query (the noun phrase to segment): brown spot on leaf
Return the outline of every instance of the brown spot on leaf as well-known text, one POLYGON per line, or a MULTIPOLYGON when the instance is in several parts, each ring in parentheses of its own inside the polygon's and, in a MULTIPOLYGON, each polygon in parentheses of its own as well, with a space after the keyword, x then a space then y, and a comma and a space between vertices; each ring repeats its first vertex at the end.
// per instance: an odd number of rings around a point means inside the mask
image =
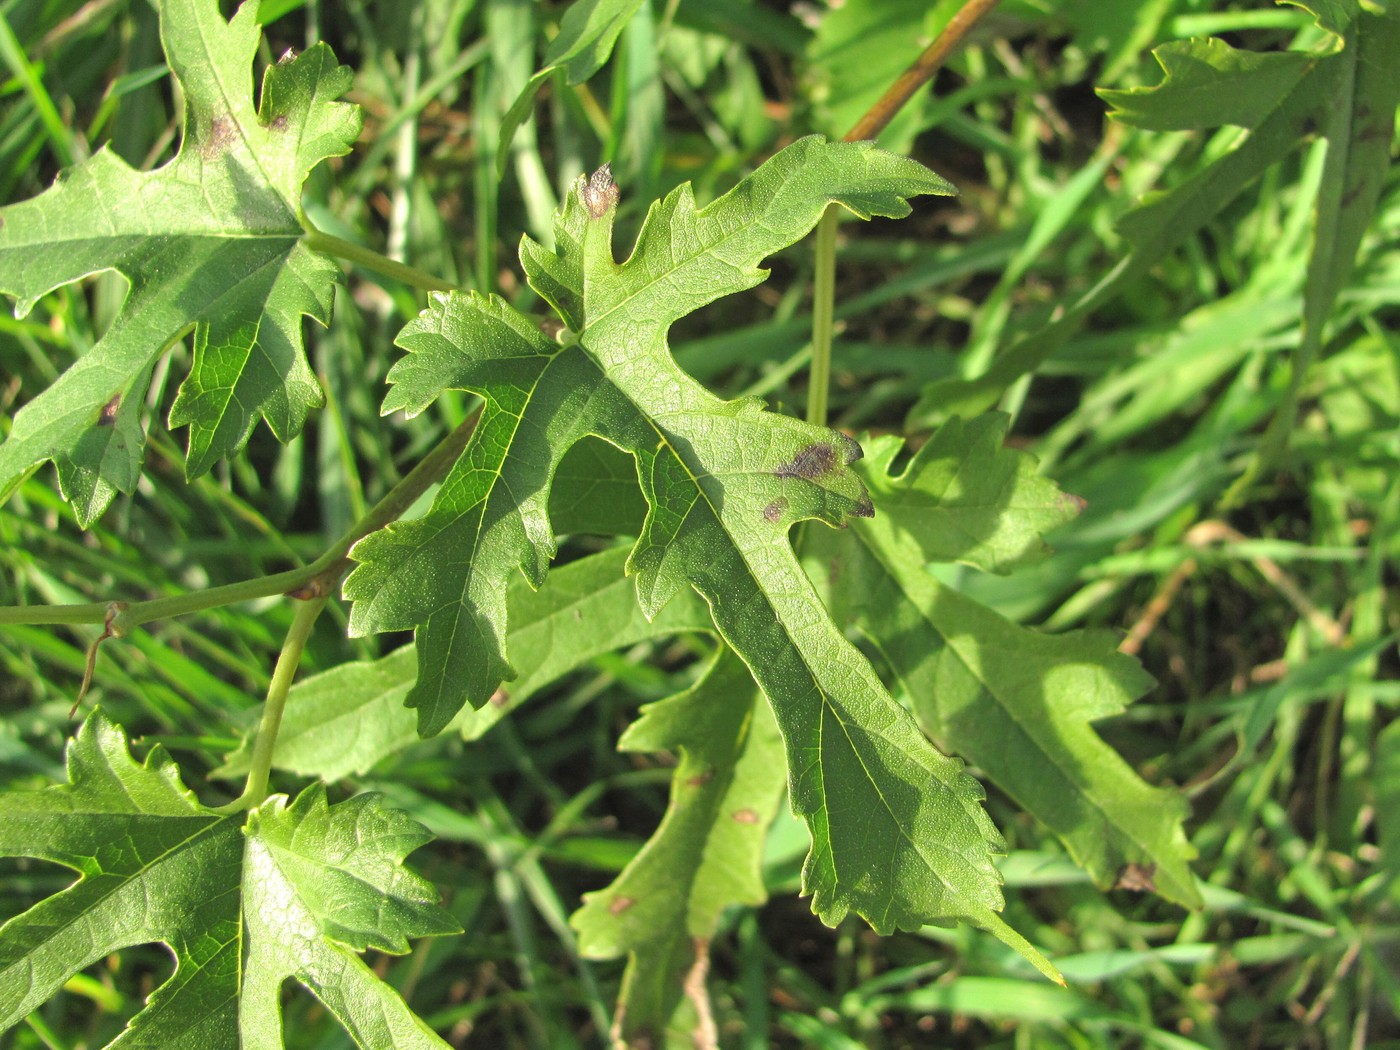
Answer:
POLYGON ((863 493, 855 508, 852 513, 855 517, 866 518, 873 518, 875 515, 875 509, 872 501, 868 493, 863 493))
POLYGON ((276 133, 284 133, 289 126, 289 120, 287 116, 283 114, 279 114, 272 120, 268 126, 270 130, 276 133))
POLYGON ((1120 867, 1115 884, 1115 888, 1137 892, 1156 892, 1155 875, 1156 863, 1142 864, 1131 862, 1120 867))
POLYGON ((620 896, 613 899, 608 908, 609 913, 615 916, 619 915, 631 908, 637 903, 635 898, 620 896))
POLYGON ((220 115, 213 118, 207 136, 201 146, 201 154, 207 159, 213 159, 225 153, 237 134, 232 120, 225 116, 220 115))
POLYGON ((749 825, 755 825, 759 823, 759 816, 752 808, 743 808, 735 811, 732 815, 732 819, 739 823, 749 825))
POLYGON ((714 777, 714 771, 711 769, 691 777, 686 780, 687 787, 701 787, 709 783, 714 777))
POLYGON ((120 393, 114 395, 101 409, 97 422, 97 426, 114 426, 121 404, 122 397, 120 393))
POLYGON ((836 451, 831 444, 824 442, 815 442, 800 450, 791 461, 780 465, 774 472, 775 476, 782 478, 799 478, 813 482, 836 469, 837 463, 836 451))
POLYGON ((507 705, 510 699, 509 694, 502 688, 498 688, 489 699, 488 703, 497 708, 501 708, 507 705))
POLYGON ((605 163, 593 173, 587 181, 580 180, 579 192, 582 202, 592 218, 601 218, 617 205, 619 198, 619 190, 613 179, 610 163, 605 163))
POLYGON ((763 515, 766 520, 771 523, 777 523, 782 517, 784 513, 788 508, 790 502, 784 497, 780 497, 766 505, 763 511, 763 515))

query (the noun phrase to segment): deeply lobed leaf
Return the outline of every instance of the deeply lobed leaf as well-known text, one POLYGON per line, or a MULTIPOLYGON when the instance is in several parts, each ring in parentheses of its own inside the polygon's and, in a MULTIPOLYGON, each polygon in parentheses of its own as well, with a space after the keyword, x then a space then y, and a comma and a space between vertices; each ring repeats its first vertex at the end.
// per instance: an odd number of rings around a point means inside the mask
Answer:
POLYGON ((445 726, 465 700, 482 705, 510 670, 504 649, 506 580, 518 569, 537 584, 555 550, 546 508, 552 475, 564 451, 586 434, 601 437, 634 457, 649 513, 628 562, 642 609, 652 616, 684 588, 700 592, 724 641, 743 659, 771 703, 784 740, 793 808, 805 818, 814 840, 803 877, 817 914, 832 924, 854 910, 881 931, 964 917, 994 930, 1051 974, 1050 965, 994 915, 1002 900, 990 852, 1001 842, 981 807, 981 790, 960 764, 934 750, 827 614, 794 556, 787 534, 793 523, 814 517, 833 525, 872 513, 869 497, 850 467, 861 449, 846 436, 768 411, 757 401, 721 402, 682 371, 668 352, 665 334, 675 320, 724 294, 754 286, 766 276, 757 263, 809 231, 831 201, 862 215, 904 215, 912 194, 948 191, 944 182, 921 166, 861 144, 833 144, 811 137, 786 148, 723 198, 698 210, 687 185, 651 207, 631 257, 616 263, 610 241, 617 194, 606 169, 577 184, 557 220, 554 252, 526 240, 520 255, 530 281, 569 328, 555 344, 501 300, 472 294, 442 296, 399 336, 410 356, 395 366, 385 410, 419 411, 445 388, 471 389, 485 399, 478 430, 425 516, 365 538, 351 553, 361 563, 346 581, 353 632, 415 629, 420 671, 410 699, 425 735, 445 726))
POLYGON ((328 323, 336 268, 301 244, 300 189, 309 170, 325 159, 347 153, 361 126, 358 108, 334 101, 349 87, 351 75, 322 43, 268 67, 258 108, 254 110, 250 70, 259 39, 256 2, 250 0, 226 23, 213 0, 158 0, 162 44, 185 98, 184 131, 178 156, 156 172, 138 173, 108 149, 60 175, 54 186, 38 197, 0 210, 0 290, 17 297, 17 315, 24 316, 43 294, 104 269, 116 270, 128 280, 131 290, 122 308, 98 344, 19 412, 0 452, 0 490, 12 484, 37 462, 55 460, 63 492, 83 525, 98 517, 117 492, 132 492, 139 476, 144 444, 140 415, 152 364, 184 332, 194 329, 194 363, 172 409, 170 425, 191 427, 187 473, 193 477, 242 447, 260 416, 284 442, 299 433, 309 409, 322 403, 321 391, 304 358, 301 316, 328 323))
POLYGON ((781 740, 769 709, 757 693, 746 667, 730 651, 722 650, 698 683, 684 693, 647 706, 619 743, 620 750, 679 752, 667 813, 655 834, 608 888, 585 896, 585 904, 570 920, 579 933, 580 953, 595 958, 629 957, 616 1012, 614 1038, 625 1045, 658 1044, 658 1034, 669 1029, 695 1036, 707 1011, 701 1002, 709 943, 727 906, 760 904, 766 899, 761 870, 766 834, 780 800, 784 777, 781 740))
POLYGON ((890 437, 872 443, 872 457, 860 466, 875 500, 876 516, 840 533, 812 533, 806 552, 815 578, 822 580, 837 620, 858 627, 883 654, 932 739, 976 765, 995 784, 1060 837, 1076 861, 1102 886, 1112 886, 1125 871, 1152 872, 1156 891, 1188 907, 1201 902, 1187 862, 1195 855, 1184 832, 1185 800, 1173 790, 1149 786, 1092 728, 1092 722, 1118 714, 1152 684, 1134 660, 1115 651, 1116 639, 1106 631, 1045 635, 1014 624, 929 575, 927 562, 954 559, 996 568, 995 552, 1012 536, 1021 550, 1037 549, 1041 530, 1074 514, 1073 502, 1036 475, 1032 457, 999 446, 1008 417, 995 415, 969 421, 951 420, 935 434, 899 477, 886 473, 902 442, 890 437), (994 528, 948 529, 949 522, 996 523, 994 528))
POLYGON ((465 700, 479 707, 512 671, 504 653, 505 579, 517 567, 538 586, 556 549, 546 510, 551 480, 560 458, 582 436, 594 434, 641 458, 644 490, 655 496, 659 482, 671 503, 655 500, 632 562, 644 608, 653 613, 687 581, 666 566, 694 501, 749 505, 736 529, 781 531, 806 516, 836 523, 869 507, 861 486, 845 467, 860 450, 846 437, 765 411, 757 401, 722 402, 678 369, 664 342, 670 323, 722 295, 753 286, 766 276, 756 263, 809 231, 831 199, 864 214, 907 215, 903 194, 944 191, 946 184, 920 166, 860 145, 830 144, 814 138, 795 143, 705 211, 697 210, 687 185, 652 207, 631 259, 618 266, 610 253, 612 209, 591 217, 580 185, 558 217, 554 253, 526 239, 521 254, 528 277, 574 334, 560 345, 500 299, 472 294, 442 296, 398 337, 410 355, 394 366, 385 411, 419 412, 446 388, 473 390, 486 399, 476 435, 424 518, 395 525, 359 543, 353 554, 362 563, 347 581, 352 633, 418 628, 419 681, 410 699, 425 735, 441 729, 465 700), (675 487, 648 468, 674 472, 675 487))
POLYGON ((130 757, 122 731, 96 710, 69 744, 67 785, 0 795, 0 855, 40 857, 79 870, 80 881, 0 926, 0 1032, 52 997, 72 975, 121 948, 158 941, 170 946, 177 969, 111 1046, 204 1050, 240 1047, 281 1048, 280 987, 288 976, 307 986, 363 1047, 440 1047, 445 1045, 354 952, 369 947, 402 953, 408 937, 454 932, 457 925, 436 907, 433 887, 401 867, 404 856, 429 838, 421 826, 367 794, 328 808, 322 787, 309 788, 290 806, 278 795, 245 820, 204 808, 182 784, 174 764, 159 746, 140 765, 130 757))

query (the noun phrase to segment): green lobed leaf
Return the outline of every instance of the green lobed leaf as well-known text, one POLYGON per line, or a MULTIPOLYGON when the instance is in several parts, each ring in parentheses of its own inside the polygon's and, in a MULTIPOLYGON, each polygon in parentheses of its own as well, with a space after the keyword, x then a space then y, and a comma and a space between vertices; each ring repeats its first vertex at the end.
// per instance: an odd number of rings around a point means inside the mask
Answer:
POLYGON ((1110 116, 1133 126, 1159 131, 1211 128, 1229 124, 1251 129, 1266 117, 1317 60, 1317 56, 1301 52, 1261 53, 1237 49, 1214 37, 1167 43, 1151 52, 1165 74, 1160 85, 1119 90, 1099 90, 1100 97, 1111 106, 1110 116))
POLYGON ((278 795, 253 814, 228 816, 203 807, 184 786, 172 760, 157 746, 140 765, 130 757, 123 732, 95 710, 68 747, 68 785, 0 794, 0 855, 37 857, 79 870, 80 880, 0 927, 0 1031, 6 1030, 53 996, 71 976, 107 955, 133 945, 159 942, 170 946, 178 965, 111 1047, 162 1050, 282 1047, 279 988, 288 976, 299 980, 331 1011, 361 1047, 446 1047, 362 961, 354 950, 405 951, 407 937, 453 932, 458 928, 436 905, 433 887, 401 867, 402 857, 429 838, 419 824, 367 794, 330 808, 319 785, 303 793, 289 808, 278 795))
POLYGON ((594 958, 629 957, 616 1012, 614 1038, 630 1046, 643 1039, 656 1046, 658 1034, 669 1029, 694 1033, 705 1011, 692 1001, 702 993, 709 946, 725 907, 762 904, 766 899, 761 870, 765 837, 781 797, 784 778, 781 737, 743 662, 725 648, 691 690, 643 708, 641 718, 629 728, 618 746, 623 751, 669 751, 679 753, 668 808, 659 829, 608 888, 585 896, 585 905, 571 918, 583 956, 594 958))
POLYGON ((465 700, 482 705, 510 669, 504 649, 506 582, 518 569, 538 585, 555 549, 547 508, 551 475, 563 452, 584 435, 596 435, 634 455, 649 514, 627 564, 643 611, 653 616, 677 593, 692 587, 704 597, 718 632, 748 666, 771 703, 784 738, 793 807, 806 820, 814 842, 802 878, 818 916, 833 925, 854 910, 881 931, 965 918, 994 931, 1052 975, 1050 964, 994 914, 1002 900, 991 852, 1001 842, 981 806, 982 791, 957 761, 935 751, 824 610, 787 541, 791 524, 813 517, 834 525, 871 512, 869 497, 850 467, 860 447, 840 433, 767 412, 757 400, 720 401, 678 368, 665 342, 673 321, 727 293, 754 286, 767 275, 756 264, 809 231, 831 201, 863 216, 908 214, 908 195, 947 191, 947 183, 913 162, 861 145, 808 138, 789 146, 723 198, 700 210, 685 185, 651 208, 628 261, 616 263, 610 240, 618 193, 605 169, 578 182, 557 220, 554 253, 527 241, 521 255, 529 279, 572 329, 554 343, 501 300, 472 294, 442 296, 399 336, 410 355, 394 367, 384 410, 420 411, 444 388, 481 393, 485 404, 475 435, 425 516, 366 537, 351 554, 360 564, 346 581, 353 632, 416 629, 420 676, 410 696, 425 734, 445 726, 465 700))
POLYGON ((289 976, 305 985, 333 1014, 360 1047, 439 1047, 447 1045, 354 953, 370 948, 400 954, 408 950, 407 938, 461 932, 459 926, 437 906, 437 893, 430 883, 402 867, 402 858, 432 837, 406 814, 385 808, 377 795, 360 795, 332 808, 327 806, 323 785, 308 787, 288 808, 285 796, 274 796, 248 816, 242 883, 244 923, 248 946, 240 990, 240 1033, 243 1047, 281 1048, 280 989, 289 976))
MULTIPOLYGON (((440 730, 466 700, 480 707, 511 672, 504 653, 505 583, 516 567, 537 587, 556 548, 546 511, 552 474, 562 454, 583 436, 594 434, 643 459, 643 492, 655 495, 654 465, 691 489, 674 506, 653 506, 633 561, 634 570, 661 569, 678 509, 701 498, 693 479, 723 489, 728 504, 744 489, 757 504, 737 530, 777 533, 802 517, 820 516, 834 523, 867 507, 866 496, 845 465, 860 449, 841 435, 763 411, 758 401, 722 402, 678 369, 664 342, 671 322, 728 292, 749 288, 767 276, 755 263, 808 232, 829 200, 838 200, 862 214, 906 215, 909 207, 898 193, 935 192, 946 184, 920 166, 859 145, 828 144, 812 137, 790 146, 721 200, 699 213, 686 185, 652 207, 631 260, 620 266, 611 260, 611 208, 591 222, 580 188, 570 195, 556 225, 555 254, 526 239, 521 257, 531 281, 576 333, 564 345, 549 339, 501 299, 472 293, 441 296, 397 338, 410 354, 393 367, 383 411, 420 412, 448 387, 478 391, 486 400, 476 433, 424 518, 393 525, 359 543, 352 555, 362 563, 346 581, 353 634, 417 628, 420 677, 411 697, 425 735, 440 730), (592 258, 585 268, 584 238, 591 231, 592 258), (586 281, 589 317, 583 320, 586 281)), ((643 571, 644 608, 652 613, 686 583, 677 574, 643 571)))
MULTIPOLYGON (((899 478, 883 474, 900 441, 890 438, 874 444, 872 459, 861 467, 875 501, 876 516, 841 533, 813 532, 804 551, 815 576, 825 580, 834 616, 860 629, 878 647, 913 703, 918 721, 940 745, 965 758, 1062 840, 1072 856, 1101 886, 1112 886, 1126 870, 1154 873, 1156 891, 1187 907, 1201 904, 1188 864, 1194 853, 1184 833, 1185 801, 1176 791, 1149 786, 1092 728, 1093 721, 1118 714, 1153 683, 1134 660, 1116 652, 1116 638, 1105 631, 1047 635, 1019 626, 936 580, 924 568, 942 532, 936 516, 928 517, 935 543, 920 534, 926 519, 899 509, 952 496, 941 483, 948 471, 919 471, 918 460, 899 478)), ((1031 457, 1002 448, 989 464, 985 438, 1005 434, 1006 419, 998 415, 986 421, 948 423, 929 443, 941 461, 965 461, 966 473, 1019 478, 1019 485, 1041 493, 1046 483, 1030 476, 1031 457)), ((1004 516, 1022 517, 1017 486, 1004 499, 1004 516)), ((1038 527, 1034 512, 1005 531, 1033 534, 1038 527)), ((1039 525, 1055 523, 1059 517, 1041 517, 1039 525)))
POLYGON ((1011 418, 1001 413, 989 413, 966 421, 950 419, 919 450, 902 474, 892 478, 889 472, 904 442, 890 437, 867 444, 868 460, 860 469, 880 513, 917 545, 924 562, 961 562, 1000 574, 1048 552, 1041 535, 1075 517, 1081 504, 1038 475, 1034 458, 1002 447, 1011 418))
POLYGON ((258 46, 257 2, 246 2, 227 23, 212 0, 158 0, 162 44, 185 99, 184 133, 177 157, 155 172, 138 173, 108 149, 60 174, 54 186, 36 198, 0 210, 0 290, 17 297, 17 315, 23 317, 44 293, 103 270, 116 270, 130 282, 127 300, 100 342, 19 412, 0 451, 0 491, 45 459, 56 461, 62 489, 84 526, 96 518, 118 492, 132 492, 139 477, 144 443, 140 414, 151 365, 184 332, 194 329, 194 363, 171 411, 171 426, 190 425, 187 473, 193 477, 242 447, 260 416, 283 442, 296 435, 323 395, 305 359, 301 317, 329 321, 336 267, 301 244, 300 193, 307 173, 324 159, 347 153, 361 126, 358 108, 334 101, 350 86, 351 74, 322 43, 267 68, 258 109, 252 103, 251 65, 258 46))

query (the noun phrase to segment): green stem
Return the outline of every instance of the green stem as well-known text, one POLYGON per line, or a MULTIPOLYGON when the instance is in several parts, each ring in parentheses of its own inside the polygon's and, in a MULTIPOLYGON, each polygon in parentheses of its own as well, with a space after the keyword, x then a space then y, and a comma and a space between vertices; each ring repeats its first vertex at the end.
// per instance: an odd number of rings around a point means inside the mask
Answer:
POLYGON ((451 291, 454 286, 424 271, 392 259, 378 252, 308 226, 303 241, 307 247, 324 254, 345 259, 378 273, 427 291, 451 291))
POLYGON ((302 568, 177 595, 124 604, 112 616, 113 602, 103 602, 61 606, 0 606, 0 625, 108 624, 111 635, 118 637, 151 620, 164 619, 240 602, 310 589, 313 594, 328 594, 348 566, 347 554, 356 541, 399 518, 432 484, 443 478, 461 453, 471 435, 475 421, 471 417, 440 442, 403 479, 314 562, 302 568))
MULTIPOLYGON (((933 76, 970 31, 996 4, 998 0, 966 0, 962 7, 945 26, 936 39, 844 136, 846 142, 875 140, 897 113, 933 76)), ((809 422, 825 426, 828 413, 832 350, 834 304, 835 245, 838 216, 836 207, 830 205, 817 226, 813 302, 812 360, 809 386, 807 416, 809 422)))
POLYGON ((316 620, 330 597, 324 594, 298 604, 293 619, 273 673, 256 738, 252 749, 249 772, 244 791, 236 800, 221 808, 218 812, 235 813, 258 806, 265 800, 275 746, 288 694, 308 638, 316 620))
POLYGON ((839 207, 832 205, 827 207, 817 227, 814 267, 812 350, 808 395, 807 420, 819 426, 827 425, 834 325, 834 306, 836 235, 839 219, 839 207))

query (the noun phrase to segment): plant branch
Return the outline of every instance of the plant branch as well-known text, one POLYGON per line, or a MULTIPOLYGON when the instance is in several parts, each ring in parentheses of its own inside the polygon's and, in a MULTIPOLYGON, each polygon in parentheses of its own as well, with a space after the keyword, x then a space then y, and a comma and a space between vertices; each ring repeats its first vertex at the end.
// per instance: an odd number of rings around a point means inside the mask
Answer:
POLYGON ((929 81, 970 31, 996 4, 999 0, 968 0, 945 26, 933 42, 896 80, 884 94, 851 129, 845 137, 845 141, 858 141, 876 138, 919 89, 929 81))
POLYGON ((373 271, 426 291, 450 291, 455 287, 427 272, 392 259, 374 250, 326 233, 308 225, 304 239, 306 246, 324 254, 345 259, 373 271))
POLYGON ((472 416, 441 441, 403 479, 312 564, 297 569, 182 594, 129 603, 103 602, 53 606, 0 606, 0 625, 104 624, 104 636, 120 636, 145 623, 250 600, 284 594, 309 598, 330 593, 348 566, 348 552, 358 540, 401 516, 430 486, 445 475, 465 447, 476 422, 472 416))

